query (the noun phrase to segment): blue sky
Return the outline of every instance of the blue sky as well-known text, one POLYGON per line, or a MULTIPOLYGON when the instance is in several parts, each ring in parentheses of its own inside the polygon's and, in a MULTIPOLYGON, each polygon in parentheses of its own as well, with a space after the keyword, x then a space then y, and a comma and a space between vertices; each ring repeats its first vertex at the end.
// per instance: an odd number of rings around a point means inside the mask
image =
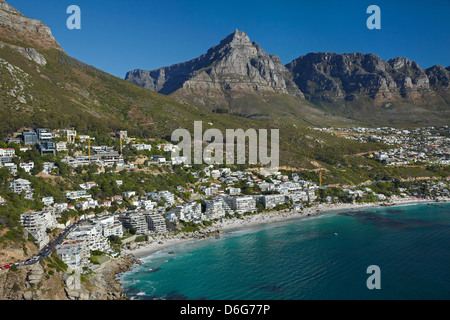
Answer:
POLYGON ((423 69, 436 64, 450 66, 450 27, 448 20, 450 13, 450 0, 420 0, 399 1, 361 0, 341 1, 335 0, 307 1, 299 0, 219 1, 129 0, 125 1, 109 0, 5 0, 28 17, 41 20, 50 27, 56 39, 69 55, 121 78, 131 69, 153 69, 192 59, 202 54, 236 29, 244 31, 270 54, 278 55, 284 64, 310 52, 331 52, 344 53, 353 52, 374 53, 386 60, 396 57, 406 57, 418 62, 423 69), (381 8, 381 30, 370 30, 365 26, 368 15, 365 10, 373 3, 381 8), (69 30, 66 26, 66 21, 69 16, 66 12, 67 7, 73 4, 81 8, 81 30, 69 30))

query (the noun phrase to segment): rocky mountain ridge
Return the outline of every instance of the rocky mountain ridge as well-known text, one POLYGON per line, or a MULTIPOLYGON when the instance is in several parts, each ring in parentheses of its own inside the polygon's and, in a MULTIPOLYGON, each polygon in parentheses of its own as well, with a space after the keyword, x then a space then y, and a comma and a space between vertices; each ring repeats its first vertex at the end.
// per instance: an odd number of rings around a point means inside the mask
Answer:
POLYGON ((128 72, 124 79, 162 94, 170 95, 211 110, 218 107, 231 110, 239 114, 247 116, 260 113, 275 116, 281 112, 303 116, 315 111, 304 107, 313 105, 318 109, 350 119, 384 122, 408 121, 415 123, 423 119, 426 124, 442 117, 448 118, 450 109, 450 67, 435 66, 425 69, 420 68, 418 63, 402 57, 395 58, 385 61, 375 54, 353 53, 342 54, 319 52, 301 56, 284 66, 277 56, 267 54, 257 43, 251 41, 246 33, 236 30, 217 45, 209 49, 206 54, 186 62, 149 71, 138 69, 128 72))
POLYGON ((251 42, 246 33, 236 30, 224 39, 216 46, 209 49, 206 54, 189 61, 171 66, 149 71, 137 69, 127 73, 125 79, 158 93, 167 94, 177 93, 179 96, 196 94, 199 102, 198 97, 215 98, 218 105, 227 105, 226 99, 231 95, 256 94, 262 96, 274 94, 281 94, 290 95, 301 99, 305 97, 294 83, 291 75, 278 57, 267 53, 255 42, 251 42))
POLYGON ((402 99, 419 99, 423 93, 427 93, 434 89, 449 89, 450 72, 441 66, 436 66, 423 70, 417 63, 406 58, 394 58, 387 61, 383 60, 378 56, 373 54, 353 53, 346 54, 326 53, 310 53, 294 60, 285 67, 293 74, 294 81, 300 89, 310 98, 328 99, 332 101, 340 98, 349 101, 355 99, 357 95, 363 95, 380 102, 402 99))

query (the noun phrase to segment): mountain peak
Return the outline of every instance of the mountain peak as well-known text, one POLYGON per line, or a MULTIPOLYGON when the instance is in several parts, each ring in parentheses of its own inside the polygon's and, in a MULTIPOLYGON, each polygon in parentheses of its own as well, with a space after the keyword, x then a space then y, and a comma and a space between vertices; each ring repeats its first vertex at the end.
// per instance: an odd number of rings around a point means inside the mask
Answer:
POLYGON ((13 42, 25 43, 33 47, 54 48, 62 50, 60 46, 54 38, 50 29, 42 22, 38 20, 29 18, 24 16, 16 9, 11 6, 3 0, 0 0, 0 39, 4 39, 13 42))
POLYGON ((244 32, 237 29, 235 29, 235 31, 221 41, 220 45, 224 45, 228 44, 233 47, 236 46, 247 46, 251 45, 250 39, 248 35, 244 32))
POLYGON ((128 72, 125 79, 151 90, 165 94, 177 93, 183 95, 187 94, 195 96, 196 103, 207 105, 215 105, 221 108, 231 106, 230 97, 240 97, 248 95, 264 96, 278 94, 292 95, 298 98, 305 98, 293 82, 291 76, 284 65, 280 61, 278 57, 269 55, 258 45, 250 40, 246 32, 236 30, 225 38, 217 45, 209 49, 207 53, 195 59, 160 69, 148 71, 144 70, 136 70, 128 72), (201 96, 206 97, 199 102, 201 96))

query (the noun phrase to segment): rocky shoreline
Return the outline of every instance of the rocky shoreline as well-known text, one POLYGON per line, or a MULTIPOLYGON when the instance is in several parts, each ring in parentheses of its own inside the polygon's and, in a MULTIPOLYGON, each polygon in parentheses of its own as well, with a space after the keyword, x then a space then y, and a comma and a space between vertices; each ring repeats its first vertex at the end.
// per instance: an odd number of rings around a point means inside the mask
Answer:
POLYGON ((140 264, 140 261, 129 255, 126 256, 111 260, 103 264, 88 280, 81 284, 73 277, 68 277, 65 282, 65 290, 67 297, 71 300, 128 300, 120 284, 117 280, 117 275, 126 271, 136 264, 140 264))
POLYGON ((141 262, 130 255, 126 255, 106 262, 102 265, 92 274, 81 280, 83 276, 79 276, 61 271, 57 272, 40 263, 25 267, 1 271, 0 274, 0 300, 126 300, 128 299, 123 291, 120 283, 116 280, 116 275, 128 270, 133 266, 141 262))

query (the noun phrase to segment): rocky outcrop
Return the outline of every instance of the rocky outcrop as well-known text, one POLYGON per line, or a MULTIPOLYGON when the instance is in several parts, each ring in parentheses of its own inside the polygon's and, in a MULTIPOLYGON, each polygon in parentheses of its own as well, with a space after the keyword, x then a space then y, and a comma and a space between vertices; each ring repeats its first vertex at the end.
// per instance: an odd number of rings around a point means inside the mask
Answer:
POLYGON ((17 10, 8 4, 4 0, 0 0, 0 36, 12 41, 16 41, 25 42, 32 45, 47 48, 55 48, 59 50, 62 50, 60 46, 54 38, 49 28, 45 24, 38 20, 29 18, 24 16, 17 10))
POLYGON ((269 94, 286 94, 301 98, 305 97, 292 80, 292 76, 281 62, 277 56, 269 55, 256 42, 251 42, 247 34, 241 31, 237 30, 224 39, 216 46, 209 49, 206 54, 189 61, 171 66, 149 71, 138 69, 127 73, 125 79, 153 91, 165 94, 171 94, 175 92, 181 95, 193 94, 210 98, 225 99, 231 96, 239 96, 247 94, 256 94, 262 96, 269 94))
POLYGON ((29 60, 33 61, 39 65, 44 67, 47 63, 47 62, 44 56, 36 51, 36 49, 32 48, 26 48, 18 46, 13 45, 1 44, 0 42, 0 48, 4 49, 2 48, 8 47, 16 51, 22 55, 29 60))
POLYGON ((429 80, 429 84, 434 87, 438 89, 448 89, 450 86, 450 66, 446 68, 445 68, 441 66, 434 66, 425 70, 425 72, 429 80))
POLYGON ((26 267, 21 267, 8 270, 0 271, 0 300, 123 300, 127 299, 116 277, 117 274, 127 271, 135 264, 140 262, 130 255, 120 258, 108 261, 86 279, 82 280, 79 274, 60 272, 44 267, 39 263, 26 267))

